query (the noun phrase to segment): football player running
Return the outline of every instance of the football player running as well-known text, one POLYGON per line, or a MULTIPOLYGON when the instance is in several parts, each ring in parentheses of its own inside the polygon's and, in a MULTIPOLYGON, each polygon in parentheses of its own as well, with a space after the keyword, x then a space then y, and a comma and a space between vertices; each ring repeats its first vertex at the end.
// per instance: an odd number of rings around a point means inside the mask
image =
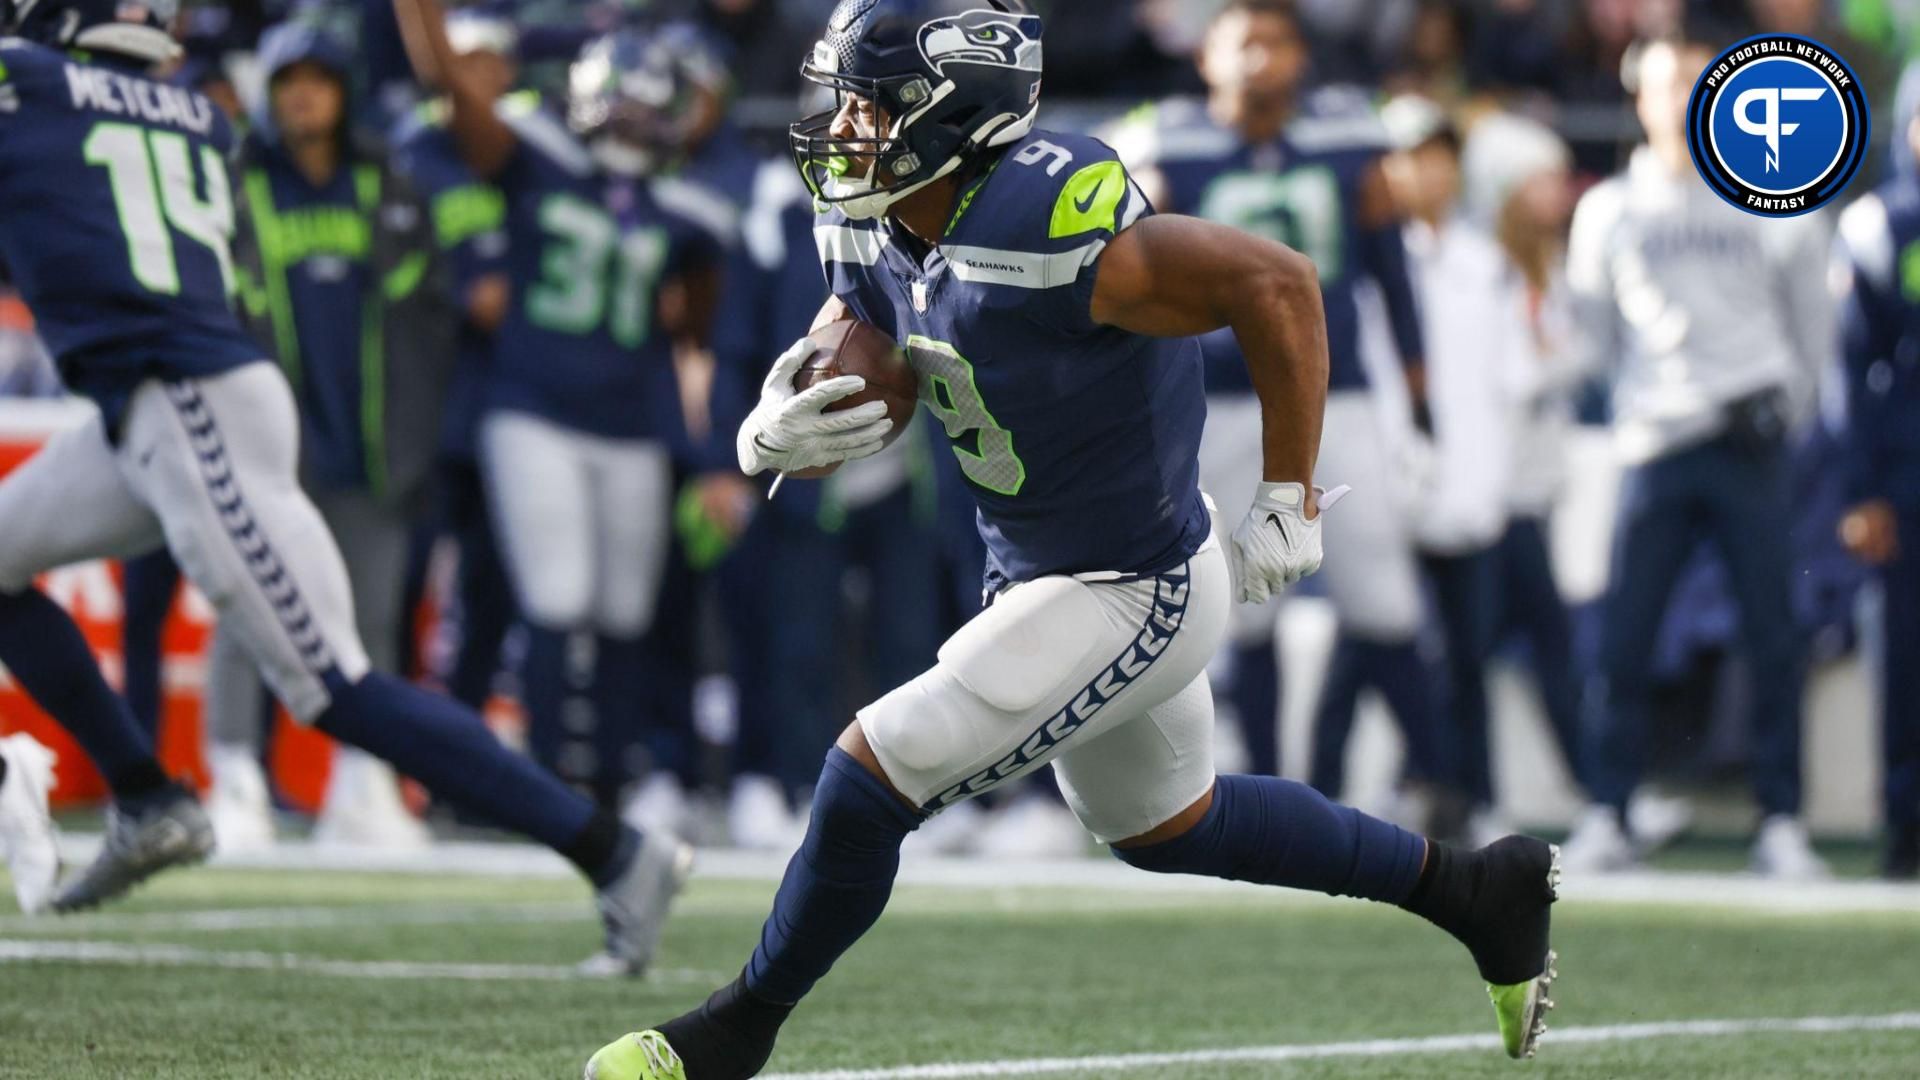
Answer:
POLYGON ((172 0, 141 5, 107 0, 0 0, 0 129, 0 249, 70 387, 100 405, 98 417, 57 437, 0 484, 0 658, 100 767, 115 793, 102 854, 51 900, 57 910, 84 907, 118 895, 157 870, 207 855, 212 831, 192 795, 168 781, 68 615, 32 586, 36 574, 67 563, 168 548, 246 647, 280 700, 298 720, 385 759, 448 801, 544 842, 574 862, 597 888, 608 948, 591 970, 638 972, 652 955, 668 901, 684 876, 688 852, 676 840, 647 840, 497 741, 473 712, 370 669, 354 625, 347 575, 337 548, 296 477, 298 421, 287 381, 244 332, 231 309, 233 201, 226 163, 233 136, 225 117, 203 95, 148 79, 144 71, 178 52, 164 28, 175 12, 172 0))
MULTIPOLYGON (((1317 570, 1323 557, 1314 476, 1328 372, 1325 323, 1314 264, 1281 244, 1193 218, 1155 215, 1112 151, 1092 138, 1034 129, 1041 76, 1041 21, 1013 0, 842 0, 804 70, 839 95, 837 108, 793 127, 794 157, 823 205, 815 236, 833 295, 818 318, 861 317, 900 340, 921 378, 921 399, 946 429, 978 504, 994 604, 947 641, 934 668, 863 709, 830 753, 816 790, 811 823, 744 973, 691 1012, 603 1047, 585 1070, 592 1080, 737 1080, 762 1070, 793 1007, 878 918, 889 896, 902 840, 932 813, 1052 762, 1073 812, 1125 862, 1151 872, 1206 875, 1374 899, 1422 915, 1464 943, 1490 986, 1509 1054, 1529 1055, 1541 1030, 1553 960, 1548 941, 1556 852, 1539 840, 1513 836, 1474 852, 1432 842, 1334 803, 1304 785, 1271 777, 1215 776, 1206 664, 1224 637, 1234 593, 1255 602, 1317 570), (1194 335, 1232 327, 1263 405, 1263 475, 1256 508, 1224 542, 1195 480, 1204 396, 1194 335)), ((821 393, 793 393, 789 379, 813 345, 804 340, 776 363, 737 443, 746 472, 802 470, 873 452, 888 424, 876 404, 821 416, 821 393), (863 416, 853 447, 840 421, 863 416)), ((842 394, 863 385, 856 378, 823 384, 842 394)))

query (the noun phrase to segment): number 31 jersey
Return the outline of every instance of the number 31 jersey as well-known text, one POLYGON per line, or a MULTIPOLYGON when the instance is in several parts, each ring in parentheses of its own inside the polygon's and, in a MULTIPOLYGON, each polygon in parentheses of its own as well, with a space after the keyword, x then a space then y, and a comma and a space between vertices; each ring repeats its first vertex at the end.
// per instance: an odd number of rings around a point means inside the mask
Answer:
POLYGON ((519 137, 513 157, 494 181, 505 198, 512 305, 496 337, 489 406, 534 414, 571 429, 612 439, 676 439, 681 424, 671 342, 658 323, 662 283, 716 263, 719 242, 713 235, 662 204, 663 184, 613 177, 596 168, 587 151, 566 128, 545 112, 508 109, 502 114, 519 137))
POLYGON ((261 350, 244 333, 230 308, 233 211, 226 161, 233 137, 224 115, 202 95, 145 78, 136 66, 79 60, 35 43, 0 41, 0 258, 22 294, 70 389, 96 399, 113 419, 121 402, 143 378, 210 374, 261 358, 261 350))
POLYGON ((1180 565, 1206 540, 1210 522, 1197 485, 1196 456, 1205 411, 1198 345, 1191 339, 1152 339, 1094 322, 1089 312, 1101 253, 1116 234, 1153 211, 1110 148, 1090 137, 1037 131, 1008 149, 987 173, 965 187, 942 244, 929 249, 887 221, 854 221, 832 210, 815 224, 816 242, 830 288, 856 315, 890 333, 905 349, 920 379, 920 400, 944 428, 979 507, 978 523, 988 548, 987 587, 1063 573, 1154 574, 1180 565))

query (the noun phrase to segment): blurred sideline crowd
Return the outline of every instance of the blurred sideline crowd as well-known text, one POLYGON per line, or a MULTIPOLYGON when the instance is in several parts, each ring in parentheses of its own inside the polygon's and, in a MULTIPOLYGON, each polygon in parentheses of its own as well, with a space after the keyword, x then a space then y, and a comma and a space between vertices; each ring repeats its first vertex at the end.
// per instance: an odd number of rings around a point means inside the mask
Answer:
MULTIPOLYGON (((1353 286, 1367 382, 1331 393, 1322 478, 1362 489, 1328 519, 1325 594, 1340 625, 1314 714, 1310 762, 1280 761, 1279 603, 1242 608, 1214 687, 1247 769, 1301 774, 1336 796, 1359 695, 1384 697, 1407 746, 1396 817, 1475 843, 1507 832, 1490 763, 1487 667, 1499 655, 1524 659, 1568 772, 1588 798, 1566 854, 1582 869, 1626 868, 1688 827, 1687 803, 1646 789, 1648 774, 1752 780, 1756 870, 1789 878, 1825 875, 1800 819, 1804 677, 1817 662, 1867 648, 1882 674, 1887 874, 1920 870, 1920 381, 1920 265, 1900 223, 1919 199, 1920 11, 1894 0, 1038 0, 1046 22, 1047 126, 1095 129, 1118 149, 1161 210, 1210 216, 1292 243, 1353 286), (1712 197, 1689 164, 1680 116, 1694 77, 1721 45, 1762 30, 1809 34, 1848 60, 1869 89, 1878 143, 1846 209, 1789 220, 1750 219, 1712 197), (1547 541, 1576 425, 1609 425, 1625 474, 1606 595, 1571 607, 1556 582, 1547 541), (1364 204, 1404 250, 1402 271, 1342 265, 1342 207, 1364 204), (1362 150, 1357 178, 1323 188, 1303 146, 1330 131, 1362 150)), ((660 201, 710 231, 722 273, 711 334, 676 333, 708 299, 668 287, 656 312, 629 312, 635 364, 654 364, 644 401, 617 397, 556 357, 496 358, 491 337, 517 296, 500 195, 464 164, 440 103, 414 80, 389 0, 187 4, 176 81, 209 94, 247 134, 234 163, 238 307, 292 380, 302 405, 302 476, 347 555, 360 631, 376 667, 427 681, 474 707, 513 702, 535 759, 639 823, 706 841, 782 851, 796 842, 817 763, 857 705, 923 671, 946 636, 980 608, 983 554, 964 480, 936 424, 825 481, 788 481, 775 498, 734 466, 734 435, 772 358, 807 331, 824 297, 806 189, 784 152, 785 124, 805 112, 798 64, 832 8, 831 0, 496 0, 456 7, 452 44, 512 112, 563 115, 584 47, 626 27, 659 80, 645 169, 660 201), (618 418, 651 417, 639 439, 618 418)), ((236 644, 216 632, 204 688, 211 813, 225 850, 272 843, 276 796, 261 763, 271 701, 236 644)), ((914 843, 1004 855, 1079 851, 1086 842, 1044 774, 1021 790, 941 815, 914 843)), ((405 846, 429 839, 386 765, 349 750, 335 759, 317 837, 405 846)), ((149 726, 160 716, 161 630, 180 576, 165 552, 126 566, 125 694, 149 726)), ((1211 362, 1202 482, 1227 507, 1258 480, 1258 408, 1246 379, 1211 362)), ((24 307, 0 286, 0 396, 61 394, 24 307)), ((558 327, 582 315, 557 297, 544 318, 558 327)))

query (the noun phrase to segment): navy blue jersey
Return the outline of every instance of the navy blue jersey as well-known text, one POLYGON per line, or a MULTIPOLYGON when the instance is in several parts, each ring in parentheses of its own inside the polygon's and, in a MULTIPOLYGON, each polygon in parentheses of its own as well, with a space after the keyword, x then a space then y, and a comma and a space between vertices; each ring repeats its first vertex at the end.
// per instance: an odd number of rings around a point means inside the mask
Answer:
POLYGON ((303 470, 308 483, 316 490, 363 489, 369 482, 363 410, 365 398, 367 301, 373 279, 371 217, 377 210, 379 172, 374 166, 340 167, 325 184, 314 185, 277 143, 265 142, 247 157, 255 164, 244 170, 243 179, 254 229, 275 239, 263 243, 269 265, 266 272, 278 291, 272 320, 279 335, 279 358, 294 385, 301 405, 303 470))
POLYGON ((608 437, 678 439, 682 424, 669 340, 657 324, 660 285, 682 273, 712 264, 717 257, 713 235, 689 220, 664 208, 649 183, 617 179, 595 168, 585 148, 548 113, 507 113, 519 138, 511 160, 495 181, 505 198, 512 306, 497 336, 488 399, 492 407, 530 412, 576 430, 608 437))
POLYGON ((0 253, 71 389, 95 398, 113 419, 132 388, 145 377, 213 374, 262 357, 231 310, 233 202, 226 162, 233 136, 223 114, 201 94, 145 78, 131 67, 86 62, 35 44, 9 39, 0 47, 0 253))
MULTIPOLYGON (((1159 174, 1161 209, 1206 218, 1284 243, 1312 258, 1319 270, 1327 321, 1331 389, 1362 388, 1367 382, 1360 350, 1360 288, 1370 280, 1380 288, 1403 363, 1418 360, 1422 349, 1403 243, 1397 223, 1370 227, 1362 221, 1360 193, 1364 177, 1386 150, 1384 129, 1364 105, 1338 92, 1323 92, 1273 141, 1255 145, 1215 123, 1201 102, 1179 100, 1153 107, 1131 118, 1115 138, 1130 168, 1159 174)), ((1205 338, 1207 382, 1210 392, 1252 392, 1251 380, 1234 338, 1224 331, 1205 338)))
POLYGON ((1848 392, 1848 432, 1843 444, 1848 497, 1852 500, 1887 499, 1907 508, 1920 508, 1920 176, 1895 177, 1848 208, 1840 220, 1839 251, 1850 285, 1842 305, 1843 351, 1848 392))
POLYGON ((1206 540, 1210 524, 1197 484, 1196 457, 1205 411, 1198 347, 1192 339, 1152 339, 1093 322, 1089 311, 1100 255, 1111 238, 1152 210, 1111 149, 1090 137, 1037 131, 1007 149, 987 175, 968 186, 942 244, 917 258, 920 245, 885 222, 853 222, 835 210, 819 219, 814 234, 831 290, 861 318, 892 334, 906 349, 920 380, 920 398, 944 428, 979 507, 979 527, 989 549, 988 587, 1047 575, 1090 572, 1156 573, 1181 564, 1206 540))
MULTIPOLYGON (((504 199, 497 187, 478 178, 464 161, 439 109, 425 108, 411 115, 395 133, 396 168, 407 175, 428 205, 437 242, 448 263, 452 293, 462 311, 470 289, 487 276, 508 273, 504 199)), ((492 364, 493 334, 462 320, 458 337, 458 355, 443 407, 442 453, 464 461, 473 458, 478 417, 486 391, 486 381, 492 364)))

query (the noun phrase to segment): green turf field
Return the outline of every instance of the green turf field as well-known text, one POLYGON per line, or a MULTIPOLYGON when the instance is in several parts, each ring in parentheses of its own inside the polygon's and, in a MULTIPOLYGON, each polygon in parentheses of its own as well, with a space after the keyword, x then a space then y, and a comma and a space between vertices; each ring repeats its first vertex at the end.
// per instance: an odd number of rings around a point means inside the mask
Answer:
MULTIPOLYGON (((1372 1057, 1308 1050, 1295 1060, 1112 1062, 1043 1073, 1062 1077, 1896 1077, 1920 1072, 1920 1015, 1891 1030, 1750 1030, 1681 1037, 1617 1031, 1612 1025, 1805 1017, 1872 1017, 1920 1013, 1920 913, 1808 917, 1721 909, 1566 903, 1556 924, 1562 959, 1555 1026, 1584 1041, 1547 1040, 1537 1062, 1516 1066, 1486 1047, 1448 1051, 1407 1041, 1492 1031, 1491 1016, 1463 951, 1413 919, 1381 908, 1255 893, 1134 892, 1080 888, 938 889, 906 885, 882 923, 795 1016, 771 1068, 782 1073, 939 1063, 1165 1053, 1371 1040, 1372 1057)), ((741 964, 772 892, 771 882, 695 882, 668 934, 656 980, 623 984, 565 980, 563 966, 593 949, 597 934, 582 887, 559 880, 208 870, 170 876, 110 912, 55 922, 0 914, 0 1077, 570 1078, 605 1039, 688 1007, 741 964)), ((1003 1066, 997 1070, 917 1075, 1036 1075, 1003 1066)))

